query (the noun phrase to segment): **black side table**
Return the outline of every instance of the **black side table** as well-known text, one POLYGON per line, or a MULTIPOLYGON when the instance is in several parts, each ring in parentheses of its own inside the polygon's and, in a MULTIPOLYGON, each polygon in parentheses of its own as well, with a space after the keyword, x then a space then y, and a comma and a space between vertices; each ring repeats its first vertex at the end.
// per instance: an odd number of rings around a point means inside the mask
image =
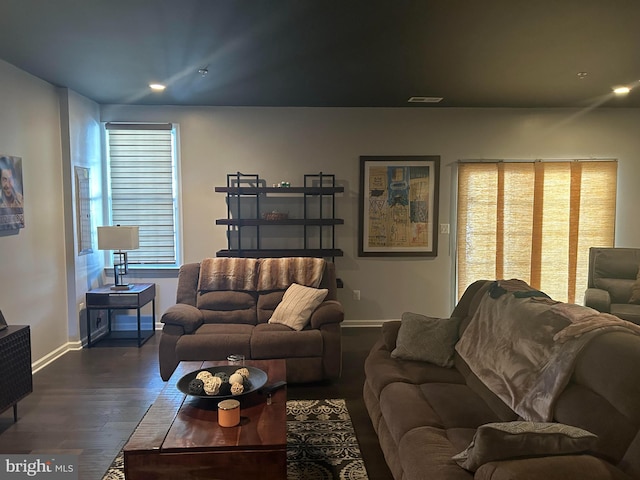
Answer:
POLYGON ((100 287, 86 292, 87 349, 102 340, 137 340, 138 347, 142 346, 149 338, 155 334, 155 283, 141 283, 133 284, 129 290, 112 290, 110 285, 100 287), (133 310, 137 310, 137 330, 117 330, 112 328, 112 311, 117 310, 133 310), (108 332, 99 338, 92 341, 91 334, 91 310, 108 310, 108 332), (150 302, 152 303, 152 312, 150 329, 143 329, 141 322, 141 308, 150 302))
POLYGON ((31 361, 30 326, 10 325, 0 332, 0 412, 4 412, 8 407, 13 407, 14 421, 17 421, 17 402, 33 391, 31 361))

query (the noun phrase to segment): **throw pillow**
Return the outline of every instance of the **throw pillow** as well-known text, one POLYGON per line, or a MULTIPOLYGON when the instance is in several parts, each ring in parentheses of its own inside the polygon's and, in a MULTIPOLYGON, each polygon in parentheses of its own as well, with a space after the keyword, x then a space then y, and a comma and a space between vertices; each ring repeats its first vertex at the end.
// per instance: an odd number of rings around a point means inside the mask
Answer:
POLYGON ((310 320, 312 313, 322 302, 328 293, 328 289, 320 289, 308 287, 293 283, 289 287, 285 292, 281 302, 277 306, 268 322, 271 323, 278 323, 286 325, 295 330, 299 331, 303 329, 310 320))
POLYGON ((478 428, 469 446, 462 452, 452 457, 460 466, 470 471, 474 472, 482 465, 488 462, 513 458, 572 454, 584 452, 594 448, 598 436, 580 428, 558 423, 541 423, 521 421, 489 423, 478 428))
POLYGON ((391 357, 407 360, 424 361, 445 367, 452 367, 454 362, 454 350, 458 337, 459 319, 455 318, 440 319, 409 312, 404 312, 396 341, 396 346, 391 353, 391 357))
POLYGON ((631 291, 631 295, 629 301, 629 303, 636 304, 640 304, 640 266, 639 269, 637 277, 635 281, 632 285, 631 291))

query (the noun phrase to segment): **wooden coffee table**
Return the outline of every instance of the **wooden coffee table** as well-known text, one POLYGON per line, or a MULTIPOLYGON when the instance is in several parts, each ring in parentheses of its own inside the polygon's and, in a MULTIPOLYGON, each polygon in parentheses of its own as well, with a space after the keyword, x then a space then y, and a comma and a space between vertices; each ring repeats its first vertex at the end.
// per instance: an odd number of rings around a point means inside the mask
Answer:
MULTIPOLYGON (((259 392, 253 392, 238 398, 241 404, 241 422, 239 426, 227 428, 220 427, 217 422, 217 401, 210 399, 202 399, 183 394, 176 387, 178 380, 185 374, 200 369, 220 365, 228 365, 228 362, 198 362, 181 362, 165 387, 143 418, 124 448, 124 467, 126 480, 175 479, 201 479, 205 478, 225 480, 248 478, 257 478, 269 480, 286 479, 286 387, 273 392, 271 405, 267 405, 267 397, 259 392)), ((246 365, 253 366, 266 372, 268 377, 267 385, 286 379, 285 360, 265 360, 261 361, 245 361, 246 365)))

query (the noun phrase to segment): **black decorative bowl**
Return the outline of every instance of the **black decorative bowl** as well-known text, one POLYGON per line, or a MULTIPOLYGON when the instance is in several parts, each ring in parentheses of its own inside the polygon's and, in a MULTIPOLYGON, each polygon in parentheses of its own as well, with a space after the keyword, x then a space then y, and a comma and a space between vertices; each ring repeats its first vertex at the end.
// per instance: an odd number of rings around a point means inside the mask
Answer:
POLYGON ((266 384, 268 378, 266 373, 262 370, 251 366, 232 365, 226 366, 218 366, 201 369, 191 372, 183 376, 177 383, 177 387, 182 393, 199 398, 221 400, 231 398, 235 398, 243 396, 258 390, 266 384), (196 394, 190 393, 189 388, 190 383, 201 371, 208 371, 214 375, 220 372, 224 373, 230 376, 241 368, 246 368, 249 372, 248 384, 249 388, 246 388, 247 384, 245 383, 245 390, 240 394, 218 395, 196 394))

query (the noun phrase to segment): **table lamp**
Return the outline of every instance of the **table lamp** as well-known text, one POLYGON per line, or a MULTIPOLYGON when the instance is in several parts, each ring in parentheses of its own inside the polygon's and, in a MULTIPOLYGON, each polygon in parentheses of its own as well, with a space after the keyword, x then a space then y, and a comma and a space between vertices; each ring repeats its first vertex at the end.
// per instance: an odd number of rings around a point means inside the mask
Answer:
POLYGON ((125 250, 139 249, 139 226, 107 226, 97 227, 98 235, 98 249, 103 250, 113 250, 114 262, 114 285, 110 288, 113 290, 126 290, 131 289, 132 285, 124 283, 122 277, 127 274, 128 270, 127 254, 125 250))

